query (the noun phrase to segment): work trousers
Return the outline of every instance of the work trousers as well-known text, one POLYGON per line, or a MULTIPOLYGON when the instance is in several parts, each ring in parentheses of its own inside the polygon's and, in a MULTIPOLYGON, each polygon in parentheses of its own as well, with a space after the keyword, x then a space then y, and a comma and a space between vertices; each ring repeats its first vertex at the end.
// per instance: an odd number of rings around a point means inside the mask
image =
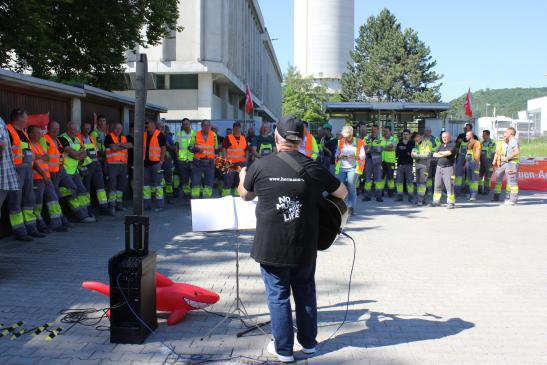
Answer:
POLYGON ((384 182, 382 174, 382 166, 381 159, 367 158, 365 168, 365 195, 370 197, 373 183, 374 181, 375 191, 376 197, 381 197, 384 186, 384 182))
POLYGON ((463 154, 458 154, 455 165, 455 178, 454 182, 455 186, 455 191, 458 193, 464 193, 465 191, 465 187, 466 185, 464 180, 466 175, 465 173, 466 163, 465 155, 463 154))
POLYGON ((316 346, 317 326, 317 312, 316 289, 314 277, 316 265, 314 262, 306 266, 290 267, 280 267, 261 264, 261 271, 266 290, 267 302, 271 319, 271 328, 276 350, 279 355, 289 356, 293 355, 294 333, 290 296, 292 291, 296 309, 297 337, 299 343, 305 348, 312 348, 316 346))
POLYGON ((16 191, 10 191, 7 197, 10 223, 13 231, 16 236, 24 236, 31 233, 37 232, 37 227, 36 218, 34 213, 35 203, 35 195, 33 189, 33 170, 31 165, 24 164, 15 167, 16 174, 17 174, 21 189, 16 191))
POLYGON ((162 184, 163 175, 163 171, 161 171, 161 164, 158 162, 154 164, 149 166, 144 166, 144 180, 143 195, 144 209, 148 210, 152 208, 152 195, 154 195, 156 202, 157 208, 164 208, 164 192, 162 184))
MULTIPOLYGON (((77 220, 80 221, 89 216, 87 208, 78 195, 78 189, 71 176, 67 174, 63 168, 60 168, 59 172, 51 173, 51 180, 59 199, 66 199, 71 210, 77 220)), ((61 219, 65 222, 64 215, 61 219)))
POLYGON ((385 182, 387 186, 388 191, 392 194, 394 192, 395 188, 394 171, 395 173, 395 163, 383 162, 382 164, 383 174, 384 178, 385 176, 385 182))
POLYGON ((118 207, 122 207, 123 203, 123 193, 127 186, 128 179, 127 164, 107 164, 108 180, 107 184, 108 198, 108 204, 110 208, 118 206, 118 207))
POLYGON ((191 195, 193 199, 198 199, 203 187, 203 198, 212 198, 212 192, 215 175, 215 170, 214 159, 209 159, 207 158, 197 159, 195 157, 192 163, 192 168, 191 195))
POLYGON ((452 166, 445 167, 437 166, 435 177, 433 200, 433 204, 439 204, 442 196, 443 186, 446 190, 447 194, 447 204, 455 204, 455 188, 454 179, 455 181, 454 172, 454 167, 452 166))
MULTIPOLYGON (((90 201, 90 194, 93 188, 95 191, 98 202, 101 209, 107 209, 108 205, 108 201, 105 186, 103 171, 99 161, 94 161, 85 168, 85 169, 81 171, 84 186, 85 186, 88 193, 88 198, 90 201)), ((91 205, 89 208, 89 213, 91 216, 91 205)))
POLYGON ((479 170, 480 166, 479 161, 475 161, 469 154, 466 160, 466 176, 468 183, 470 193, 470 197, 475 199, 477 198, 479 183, 479 170))
POLYGON ((173 176, 174 164, 171 158, 167 159, 167 157, 164 162, 161 166, 163 173, 162 185, 164 189, 165 196, 169 199, 173 198, 174 191, 173 180, 173 176))
POLYGON ((348 207, 352 208, 355 207, 357 195, 356 190, 356 182, 359 175, 356 173, 355 168, 350 169, 341 169, 337 175, 338 180, 343 183, 347 186, 348 193, 348 197, 347 201, 348 203, 348 207))
POLYGON ((425 197, 427 189, 426 187, 427 179, 429 175, 429 164, 425 165, 417 163, 415 164, 416 177, 417 203, 425 203, 425 197))
POLYGON ((437 161, 436 159, 432 159, 430 163, 429 172, 429 173, 426 184, 427 189, 428 193, 432 193, 433 191, 433 183, 435 180, 436 171, 437 165, 437 161))
POLYGON ((51 181, 46 181, 42 180, 34 180, 35 206, 34 212, 36 217, 38 229, 52 228, 53 229, 60 227, 62 224, 62 212, 61 207, 59 204, 58 197, 55 191, 55 187, 51 181), (49 218, 49 224, 46 224, 43 217, 42 210, 45 203, 47 210, 47 214, 49 218))
POLYGON ((192 161, 180 161, 179 159, 178 163, 177 170, 180 181, 180 186, 183 192, 183 196, 189 196, 191 192, 190 184, 190 180, 192 172, 192 161))
MULTIPOLYGON (((234 196, 239 196, 237 189, 237 187, 239 184, 239 172, 233 171, 228 171, 223 177, 223 182, 222 197, 231 195, 234 196)), ((243 167, 246 165, 246 162, 240 162, 233 165, 243 167)))
POLYGON ((496 184, 494 192, 496 194, 501 194, 502 182, 505 175, 507 187, 506 192, 510 194, 506 195, 505 200, 508 200, 514 203, 518 201, 519 188, 518 183, 518 176, 519 164, 507 162, 495 169, 496 184))
POLYGON ((491 187, 491 181, 493 173, 492 159, 487 158, 486 154, 482 152, 480 161, 479 178, 479 189, 482 190, 483 194, 489 194, 491 187))
POLYGON ((397 181, 396 186, 397 190, 397 194, 402 197, 404 190, 404 185, 406 182, 407 191, 409 199, 413 198, 414 192, 414 181, 413 164, 407 164, 403 165, 397 165, 397 181))

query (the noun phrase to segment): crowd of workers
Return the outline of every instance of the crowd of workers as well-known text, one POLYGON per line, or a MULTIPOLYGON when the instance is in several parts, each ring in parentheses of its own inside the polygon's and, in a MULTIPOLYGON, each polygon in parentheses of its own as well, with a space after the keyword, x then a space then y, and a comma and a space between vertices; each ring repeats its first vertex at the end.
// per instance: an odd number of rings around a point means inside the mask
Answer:
MULTIPOLYGON (((91 223, 96 221, 92 206, 97 205, 101 214, 115 216, 117 211, 123 211, 124 194, 131 191, 133 137, 124 134, 121 122, 109 124, 104 115, 99 115, 94 122, 69 122, 64 133, 60 134, 60 124, 51 120, 44 135, 40 127, 27 124, 28 115, 24 110, 16 109, 11 114, 7 126, 0 118, 0 160, 3 172, 0 176, 0 208, 7 199, 10 224, 17 240, 28 241, 54 231, 67 231, 74 222, 91 223)), ((508 128, 503 140, 496 142, 491 139, 489 131, 483 131, 481 142, 473 132, 470 123, 454 142, 448 132, 443 132, 440 138, 432 135, 431 129, 426 128, 423 134, 404 130, 399 139, 388 126, 381 131, 374 124, 368 132, 364 128, 354 134, 352 126, 346 126, 334 137, 330 123, 323 126, 317 140, 305 124, 304 138, 299 148, 301 153, 320 162, 346 184, 349 190, 348 205, 352 214, 358 194, 363 193, 363 201, 376 200, 381 203, 385 194, 401 202, 406 191, 409 202, 424 206, 431 195, 430 206, 439 206, 442 193, 446 191, 448 207, 453 209, 457 194, 468 194, 471 201, 476 200, 478 194, 489 194, 491 178, 495 168, 497 178, 492 200, 500 200, 502 176, 507 175, 507 203, 515 205, 518 195, 518 145, 514 129, 508 128)), ((179 132, 171 133, 166 125, 151 119, 146 120, 144 138, 144 180, 143 197, 145 210, 162 211, 165 203, 180 195, 186 200, 212 197, 215 184, 220 196, 237 195, 238 175, 235 171, 222 175, 215 168, 215 157, 222 156, 236 166, 247 166, 257 159, 275 152, 275 144, 269 125, 264 122, 258 135, 244 135, 239 121, 221 137, 207 119, 202 121, 200 130, 192 130, 190 121, 184 118, 179 132)))
MULTIPOLYGON (((7 125, 0 118, 0 159, 2 170, 0 174, 0 208, 6 200, 12 230, 17 240, 26 241, 41 237, 53 231, 67 231, 73 222, 91 223, 96 221, 92 206, 97 205, 101 214, 115 216, 117 211, 123 211, 124 194, 131 191, 133 156, 133 136, 123 134, 123 125, 118 122, 109 124, 104 115, 97 116, 96 121, 82 123, 68 122, 65 133, 60 134, 60 124, 54 120, 49 123, 45 135, 40 127, 28 124, 28 114, 24 111, 16 108, 11 114, 7 125)), ((162 211, 165 202, 172 203, 172 199, 181 195, 186 199, 209 198, 213 195, 213 186, 216 182, 221 196, 237 194, 238 177, 236 172, 221 175, 215 171, 214 158, 220 154, 235 165, 246 165, 251 160, 274 152, 275 144, 267 123, 261 127, 260 134, 249 139, 242 134, 240 123, 236 122, 223 138, 213 131, 208 120, 202 121, 200 131, 192 131, 189 119, 182 120, 181 130, 174 134, 170 132, 168 126, 148 118, 145 123, 144 142, 144 175, 143 198, 145 210, 162 211)))
POLYGON ((423 133, 413 132, 405 128, 400 139, 393 132, 390 126, 384 127, 381 135, 378 126, 373 125, 369 133, 361 129, 363 137, 355 136, 352 126, 344 126, 338 136, 332 136, 332 127, 328 124, 323 125, 319 156, 349 188, 348 206, 352 215, 358 193, 364 193, 363 201, 371 201, 373 192, 377 201, 382 202, 386 192, 389 197, 395 197, 396 201, 402 201, 406 190, 408 201, 421 206, 427 204, 433 207, 440 206, 442 194, 446 192, 448 208, 455 208, 456 195, 465 196, 471 201, 476 201, 479 194, 490 195, 492 176, 495 170, 495 185, 492 201, 500 201, 503 177, 507 177, 507 187, 506 204, 515 205, 518 198, 519 147, 514 128, 508 128, 500 141, 493 141, 488 130, 482 131, 482 141, 474 134, 472 125, 467 123, 454 142, 449 132, 442 132, 440 138, 433 135, 431 128, 425 128, 423 133))

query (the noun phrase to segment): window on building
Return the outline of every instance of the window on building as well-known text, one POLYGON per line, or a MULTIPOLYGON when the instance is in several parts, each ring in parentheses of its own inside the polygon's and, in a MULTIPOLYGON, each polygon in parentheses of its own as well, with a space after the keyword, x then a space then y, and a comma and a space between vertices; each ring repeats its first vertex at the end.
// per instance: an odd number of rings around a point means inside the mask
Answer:
POLYGON ((198 74, 176 74, 174 75, 170 75, 170 89, 198 89, 198 74))
POLYGON ((165 89, 165 77, 167 77, 163 74, 157 74, 156 73, 155 78, 156 89, 161 90, 165 89))

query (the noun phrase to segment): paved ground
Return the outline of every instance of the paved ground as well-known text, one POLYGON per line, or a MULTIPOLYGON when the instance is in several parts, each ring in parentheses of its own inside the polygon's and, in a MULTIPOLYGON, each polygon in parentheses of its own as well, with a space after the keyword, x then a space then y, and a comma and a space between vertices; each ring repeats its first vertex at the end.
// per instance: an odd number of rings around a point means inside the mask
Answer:
MULTIPOLYGON (((302 363, 320 364, 547 364, 547 248, 544 231, 547 213, 547 194, 525 194, 519 207, 506 207, 484 201, 472 205, 462 204, 452 211, 442 208, 424 208, 392 203, 359 205, 347 231, 356 238, 357 254, 347 323, 332 340, 323 343, 319 353, 302 363)), ((107 260, 122 247, 123 233, 121 219, 103 218, 98 225, 79 225, 69 234, 59 233, 29 244, 0 239, 0 323, 7 325, 22 320, 28 328, 59 319, 58 311, 64 308, 105 307, 108 303, 104 297, 80 288, 83 280, 107 280, 107 260)), ((13 341, 6 337, 0 338, 0 364, 184 364, 185 355, 176 359, 162 343, 173 347, 180 355, 197 354, 195 360, 207 358, 219 359, 241 355, 260 360, 273 360, 264 350, 269 338, 258 333, 238 339, 233 335, 243 327, 237 322, 221 327, 205 342, 199 338, 221 318, 197 310, 190 313, 183 323, 169 328, 161 318, 159 330, 142 346, 109 344, 109 333, 90 327, 77 326, 49 342, 41 336, 25 335, 13 341)), ((158 253, 158 269, 175 280, 192 283, 220 292, 222 301, 210 309, 225 312, 235 296, 233 236, 229 234, 194 234, 190 232, 189 208, 178 207, 152 216, 152 246, 158 253)), ((329 251, 319 255, 317 279, 320 328, 319 341, 328 338, 344 316, 348 279, 353 249, 351 242, 344 238, 329 251)), ((250 313, 261 322, 268 319, 258 265, 248 258, 250 236, 243 235, 242 298, 250 313)), ((255 363, 241 358, 237 363, 255 363)), ((108 319, 100 323, 108 327, 108 319)))

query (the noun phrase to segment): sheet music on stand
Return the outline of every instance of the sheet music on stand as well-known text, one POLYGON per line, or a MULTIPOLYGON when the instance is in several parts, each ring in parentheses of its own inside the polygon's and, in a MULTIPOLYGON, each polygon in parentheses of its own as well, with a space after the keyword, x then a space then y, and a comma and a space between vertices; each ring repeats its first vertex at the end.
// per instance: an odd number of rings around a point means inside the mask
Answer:
MULTIPOLYGON (((241 230, 252 230, 256 229, 256 219, 255 212, 258 199, 251 201, 245 201, 239 197, 228 196, 223 198, 213 199, 199 199, 191 201, 192 231, 197 232, 234 231, 236 262, 236 297, 222 321, 209 330, 207 334, 201 338, 210 337, 214 330, 227 320, 239 319, 246 327, 250 327, 244 320, 252 321, 240 297, 239 272, 239 249, 240 245, 239 238, 239 234, 241 230)), ((250 326, 259 329, 265 336, 266 334, 261 327, 269 323, 269 321, 262 323, 255 322, 250 326)), ((236 335, 239 337, 250 331, 248 329, 236 335)))
POLYGON ((226 196, 228 197, 213 199, 195 199, 191 201, 192 227, 192 231, 197 232, 231 231, 252 230, 256 229, 256 220, 255 211, 257 200, 249 201, 245 201, 239 197, 226 196))

